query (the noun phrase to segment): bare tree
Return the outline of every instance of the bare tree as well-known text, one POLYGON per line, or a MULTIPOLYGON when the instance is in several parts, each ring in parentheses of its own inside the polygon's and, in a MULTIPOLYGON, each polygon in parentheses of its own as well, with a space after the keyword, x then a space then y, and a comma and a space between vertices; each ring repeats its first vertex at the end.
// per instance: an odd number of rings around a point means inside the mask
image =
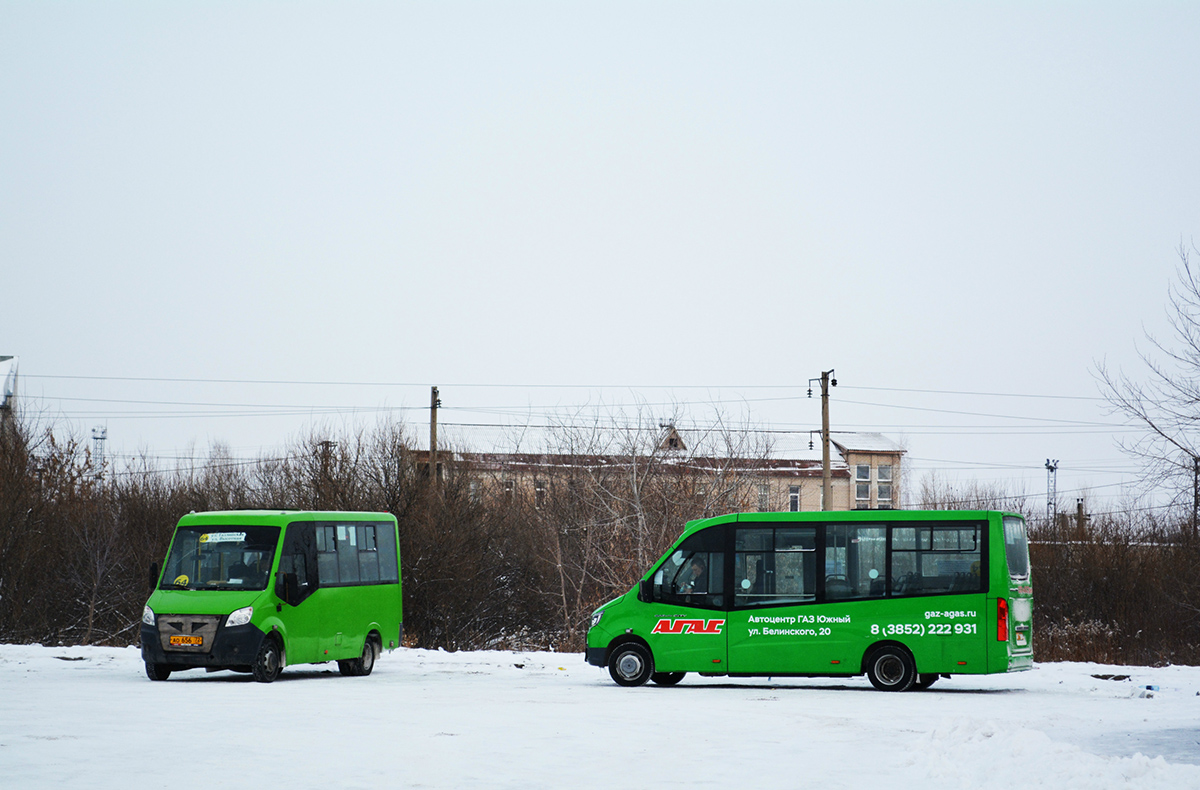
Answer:
POLYGON ((1103 362, 1097 363, 1097 374, 1102 392, 1114 411, 1143 429, 1136 439, 1120 442, 1122 449, 1142 462, 1144 483, 1170 492, 1172 505, 1190 505, 1192 533, 1196 531, 1197 514, 1200 509, 1200 273, 1190 259, 1189 249, 1181 244, 1176 282, 1170 287, 1167 310, 1173 341, 1167 341, 1146 333, 1151 350, 1138 352, 1146 370, 1144 381, 1111 369, 1103 362))
POLYGON ((974 479, 963 482, 948 481, 935 471, 931 471, 922 477, 914 496, 916 508, 928 510, 960 510, 964 509, 987 510, 999 510, 1023 514, 1029 520, 1033 519, 1027 495, 1021 486, 1012 491, 1003 484, 983 482, 974 479))
POLYGON ((554 601, 562 644, 579 647, 590 611, 605 600, 626 591, 679 534, 688 520, 744 508, 769 449, 747 426, 735 427, 720 419, 712 427, 688 432, 687 446, 673 447, 663 442, 665 427, 681 424, 678 412, 666 421, 650 418, 642 407, 634 415, 597 411, 588 417, 577 413, 559 422, 534 473, 541 481, 531 511, 542 533, 541 554, 548 567, 545 578, 554 580, 554 589, 545 591, 554 601))

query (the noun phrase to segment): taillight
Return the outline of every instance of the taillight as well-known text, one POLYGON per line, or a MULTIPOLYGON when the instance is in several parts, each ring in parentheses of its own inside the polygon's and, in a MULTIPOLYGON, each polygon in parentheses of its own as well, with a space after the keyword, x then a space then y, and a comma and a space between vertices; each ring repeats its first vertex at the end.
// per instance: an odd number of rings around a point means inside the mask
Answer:
POLYGON ((1008 604, 1004 598, 997 599, 997 637, 998 641, 1008 641, 1009 630, 1008 623, 1008 604))

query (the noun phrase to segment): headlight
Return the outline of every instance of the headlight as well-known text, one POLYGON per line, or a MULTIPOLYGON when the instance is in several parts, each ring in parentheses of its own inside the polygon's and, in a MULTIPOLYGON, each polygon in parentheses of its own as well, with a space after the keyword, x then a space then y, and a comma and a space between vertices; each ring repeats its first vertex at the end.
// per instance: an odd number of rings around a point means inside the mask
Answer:
POLYGON ((155 614, 151 608, 146 604, 143 611, 142 621, 143 623, 151 626, 155 625, 155 614))
POLYGON ((590 623, 590 627, 593 628, 598 625, 602 618, 605 611, 601 610, 593 613, 591 617, 590 623))
POLYGON ((231 613, 226 622, 226 627, 240 626, 250 622, 253 611, 253 606, 248 606, 237 610, 231 613))

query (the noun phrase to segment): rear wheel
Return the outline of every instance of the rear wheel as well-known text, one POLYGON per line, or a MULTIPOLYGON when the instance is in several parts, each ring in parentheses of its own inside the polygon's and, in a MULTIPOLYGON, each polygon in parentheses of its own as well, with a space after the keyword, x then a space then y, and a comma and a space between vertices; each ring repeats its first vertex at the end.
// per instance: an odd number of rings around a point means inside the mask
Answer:
POLYGON ((618 685, 627 686, 640 686, 646 683, 653 674, 653 660, 649 650, 640 644, 636 643, 629 643, 620 646, 613 651, 609 661, 609 668, 611 677, 618 685))
POLYGON ((666 686, 672 686, 677 684, 682 680, 686 673, 682 672, 654 672, 651 676, 651 681, 657 685, 666 686))
POLYGON ((278 643, 275 638, 269 636, 264 638, 251 668, 254 679, 258 682, 265 683, 273 682, 279 675, 282 670, 282 654, 278 643))
POLYGON ((154 681, 163 681, 169 678, 171 670, 167 665, 148 662, 145 662, 145 670, 148 678, 154 681))
POLYGON ((375 646, 369 637, 365 642, 363 653, 358 659, 339 660, 338 665, 340 674, 347 676, 367 676, 372 672, 375 659, 375 646))
POLYGON ((867 674, 873 686, 880 691, 906 691, 912 687, 916 679, 916 669, 912 657, 905 649, 895 646, 885 646, 874 652, 867 663, 867 674))
POLYGON ((934 684, 940 676, 936 674, 919 674, 913 686, 916 690, 925 690, 934 684))

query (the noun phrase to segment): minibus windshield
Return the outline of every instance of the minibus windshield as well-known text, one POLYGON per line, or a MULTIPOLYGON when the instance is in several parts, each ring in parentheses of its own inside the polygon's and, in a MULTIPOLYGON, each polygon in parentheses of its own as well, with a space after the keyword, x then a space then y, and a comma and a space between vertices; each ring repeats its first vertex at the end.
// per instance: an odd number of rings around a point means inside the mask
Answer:
POLYGON ((164 569, 159 589, 170 590, 261 590, 266 588, 280 531, 278 526, 200 526, 179 526, 164 569))

